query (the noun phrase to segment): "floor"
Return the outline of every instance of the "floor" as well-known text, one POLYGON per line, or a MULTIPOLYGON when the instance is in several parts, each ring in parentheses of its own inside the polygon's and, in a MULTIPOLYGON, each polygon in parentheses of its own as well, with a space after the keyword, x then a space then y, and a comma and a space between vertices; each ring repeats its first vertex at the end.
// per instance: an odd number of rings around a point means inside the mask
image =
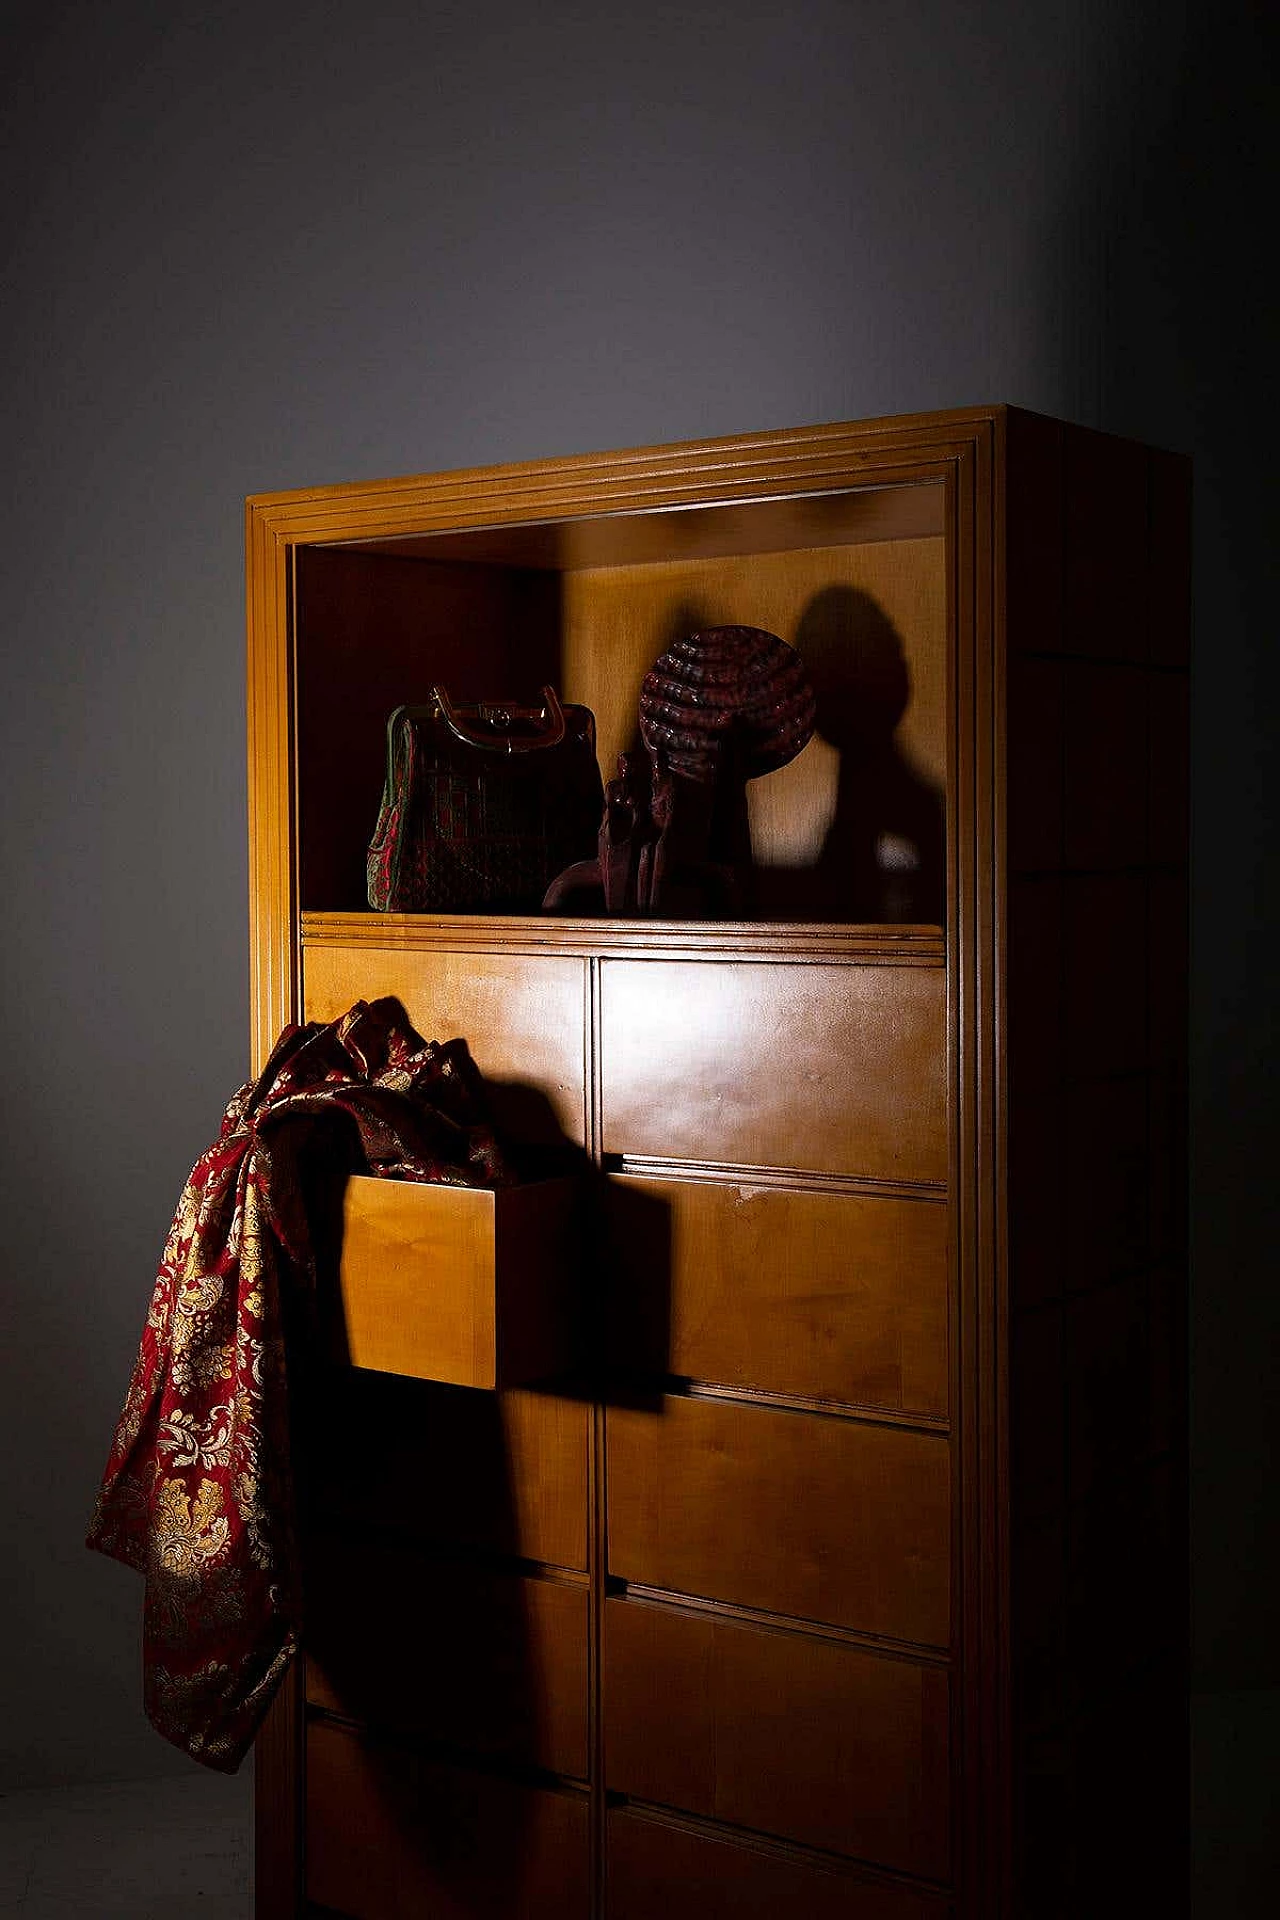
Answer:
MULTIPOLYGON (((232 1778, 201 1772, 182 1778, 0 1794, 0 1920, 252 1920, 251 1766, 232 1778)), ((1203 1920, 1274 1920, 1280 1865, 1280 1693, 1202 1696, 1193 1701, 1194 1791, 1193 1917, 1203 1920)))
POLYGON ((231 1778, 207 1773, 134 1783, 23 1791, 0 1795, 0 1915, 5 1920, 252 1920, 252 1853, 251 1842, 252 1769, 247 1767, 231 1778))

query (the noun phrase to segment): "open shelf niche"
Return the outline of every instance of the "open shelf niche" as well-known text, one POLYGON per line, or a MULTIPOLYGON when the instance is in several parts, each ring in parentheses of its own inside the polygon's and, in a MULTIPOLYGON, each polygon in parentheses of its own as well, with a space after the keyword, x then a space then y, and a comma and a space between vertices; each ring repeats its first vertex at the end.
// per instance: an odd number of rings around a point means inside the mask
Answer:
POLYGON ((644 673, 668 644, 700 628, 730 624, 764 627, 800 650, 819 700, 816 734, 795 761, 747 788, 755 869, 753 920, 779 926, 942 923, 946 713, 946 570, 943 485, 931 481, 755 502, 548 521, 298 547, 295 582, 299 889, 305 916, 364 912, 364 859, 382 789, 388 713, 401 704, 425 702, 437 681, 458 701, 536 702, 543 683, 594 712, 602 777, 611 777, 620 751, 638 749, 638 696, 644 673))

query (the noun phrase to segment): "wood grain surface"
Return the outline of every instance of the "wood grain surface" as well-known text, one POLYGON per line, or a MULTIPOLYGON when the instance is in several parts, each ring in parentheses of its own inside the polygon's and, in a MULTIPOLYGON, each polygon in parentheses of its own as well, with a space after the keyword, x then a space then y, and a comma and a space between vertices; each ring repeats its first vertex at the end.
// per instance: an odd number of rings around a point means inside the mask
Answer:
POLYGON ((573 1334, 568 1315, 577 1253, 573 1230, 575 1185, 567 1179, 493 1191, 354 1176, 345 1191, 338 1283, 347 1359, 357 1367, 483 1389, 538 1379, 566 1365, 573 1334))
POLYGON ((925 969, 739 964, 721 968, 611 959, 601 962, 603 1146, 608 1153, 803 1169, 884 1179, 945 1183, 947 1171, 945 1064, 945 975, 925 969))
POLYGON ((948 1677, 945 1669, 877 1655, 857 1647, 624 1599, 605 1604, 605 1784, 633 1796, 938 1880, 946 1879, 949 1864, 948 1677))
POLYGON ((332 1020, 359 1000, 391 995, 400 1002, 413 1025, 425 1039, 464 1038, 489 1085, 495 1115, 510 1138, 538 1145, 585 1141, 584 963, 557 955, 533 961, 502 954, 484 956, 389 947, 384 949, 309 943, 305 949, 303 1007, 307 1019, 332 1020))
POLYGON ((609 1572, 638 1584, 713 1598, 927 1646, 946 1647, 950 1638, 950 1457, 946 1437, 808 1414, 670 1396, 654 1410, 612 1407, 607 1412, 609 1572))
POLYGON ((788 1394, 946 1417, 948 1397, 947 1209, 930 1201, 757 1187, 748 1184, 614 1175, 608 1179, 608 1276, 611 1292, 611 1360, 620 1371, 667 1373, 788 1394))

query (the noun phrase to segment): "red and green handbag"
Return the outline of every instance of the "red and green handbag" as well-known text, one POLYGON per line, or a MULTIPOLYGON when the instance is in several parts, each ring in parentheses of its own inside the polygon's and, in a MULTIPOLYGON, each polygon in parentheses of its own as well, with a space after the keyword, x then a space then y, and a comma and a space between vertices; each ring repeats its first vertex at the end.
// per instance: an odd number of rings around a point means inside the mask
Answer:
POLYGON ((436 686, 429 704, 396 708, 387 721, 387 773, 377 824, 367 855, 368 901, 378 911, 437 913, 537 913, 550 881, 567 866, 594 854, 605 798, 596 756, 594 715, 584 705, 562 704, 552 686, 542 688, 542 706, 533 708, 494 702, 454 707, 443 687, 436 686))

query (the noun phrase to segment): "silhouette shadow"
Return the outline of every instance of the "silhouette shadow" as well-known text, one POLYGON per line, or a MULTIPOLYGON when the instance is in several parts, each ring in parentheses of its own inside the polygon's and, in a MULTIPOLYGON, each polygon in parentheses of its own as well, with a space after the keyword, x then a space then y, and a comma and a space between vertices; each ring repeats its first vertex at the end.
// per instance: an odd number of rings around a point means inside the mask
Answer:
MULTIPOLYGON (((814 858, 802 865, 767 865, 753 857, 741 873, 742 898, 731 917, 777 920, 942 924, 945 898, 944 797, 941 788, 914 768, 895 738, 912 699, 911 675, 901 636, 877 600, 861 589, 835 584, 814 595, 802 615, 793 641, 813 684, 817 706, 817 736, 838 754, 837 789, 829 826, 814 858)), ((691 598, 671 609, 656 640, 655 658, 672 643, 709 624, 704 608, 691 598)), ((585 883, 557 905, 558 914, 602 914, 603 890, 585 883)), ((720 826, 718 838, 726 844, 746 840, 746 800, 742 792, 727 792, 717 801, 727 821, 734 808, 742 812, 741 833, 720 826)), ((718 918, 699 893, 671 909, 672 917, 718 918)), ((649 763, 637 720, 626 747, 633 768, 643 773, 649 763)))
MULTIPOLYGON (((356 1369, 346 1347, 338 1279, 342 1248, 343 1148, 329 1139, 311 1170, 309 1216, 317 1260, 317 1293, 290 1369, 308 1709, 333 1766, 352 1771, 351 1792, 379 1836, 368 1896, 408 1912, 440 1907, 490 1920, 518 1920, 546 1866, 547 1792, 574 1795, 589 1771, 586 1702, 586 1454, 551 1403, 611 1398, 614 1372, 643 1373, 652 1384, 618 1390, 631 1404, 656 1405, 666 1354, 669 1287, 665 1206, 596 1174, 582 1149, 563 1135, 546 1095, 524 1083, 487 1081, 490 1108, 523 1180, 573 1174, 581 1184, 578 1247, 565 1285, 563 1363, 550 1377, 494 1392, 356 1369), (632 1299, 627 1282, 642 1269, 644 1297, 632 1299)), ((430 1311, 429 1275, 424 1275, 423 1311, 430 1311)), ((322 1788, 315 1817, 326 1817, 322 1788)))
POLYGON ((562 1756, 549 1749, 541 1702, 552 1677, 540 1672, 532 1605, 522 1573, 503 1564, 501 1554, 520 1545, 506 1434, 495 1396, 426 1382, 352 1372, 329 1402, 337 1431, 347 1434, 346 1459, 330 1459, 317 1479, 304 1537, 304 1644, 309 1712, 322 1726, 353 1722, 361 1731, 353 1751, 373 1824, 388 1836, 370 1876, 392 1874, 405 1901, 449 1900, 461 1878, 474 1885, 475 1912, 503 1916, 519 1913, 529 1802, 519 1787, 562 1756), (485 1807, 496 1775, 504 1818, 490 1822, 485 1845, 472 1859, 462 1842, 468 1806, 485 1807), (434 1790, 419 1790, 428 1773, 434 1790))
POLYGON ((666 1202, 630 1184, 605 1178, 597 1184, 603 1221, 595 1242, 604 1265, 599 1274, 599 1352, 602 1360, 600 1395, 610 1403, 658 1413, 670 1382, 671 1286, 671 1209, 666 1202))
POLYGON ((817 701, 817 734, 839 752, 838 786, 832 819, 815 862, 805 867, 756 867, 753 876, 756 912, 763 918, 942 924, 945 888, 944 803, 942 791, 912 767, 896 740, 896 731, 911 702, 911 678, 901 636, 877 600, 860 589, 836 584, 815 595, 802 615, 793 641, 808 670, 817 701))
MULTIPOLYGON (((673 644, 710 623, 697 601, 690 599, 680 602, 670 611, 661 626, 652 656, 655 661, 673 644)), ((600 917, 605 914, 604 886, 601 881, 583 879, 557 901, 554 911, 559 916, 600 917)), ((637 684, 636 716, 623 752, 647 794, 650 763, 639 725, 639 688, 637 684)), ((616 765, 608 764, 600 768, 606 786, 616 775, 616 765)))

